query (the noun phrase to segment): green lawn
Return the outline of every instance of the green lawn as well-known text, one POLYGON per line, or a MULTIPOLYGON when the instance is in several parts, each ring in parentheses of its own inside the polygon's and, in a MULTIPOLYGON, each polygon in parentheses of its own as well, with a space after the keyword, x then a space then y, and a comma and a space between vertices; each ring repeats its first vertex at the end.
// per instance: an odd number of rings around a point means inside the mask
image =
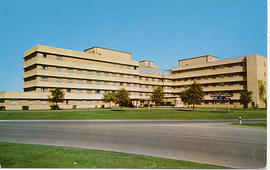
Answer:
POLYGON ((62 120, 66 119, 72 119, 76 120, 81 119, 158 119, 181 120, 206 119, 238 119, 239 115, 244 119, 266 119, 266 109, 261 109, 253 110, 255 109, 248 110, 238 109, 230 112, 219 110, 215 112, 211 111, 204 110, 198 111, 187 111, 171 109, 167 110, 161 109, 142 109, 138 110, 136 109, 119 111, 119 110, 82 109, 76 110, 67 110, 53 111, 49 110, 35 111, 0 111, 0 120, 33 120, 42 119, 44 120, 53 119, 57 120, 62 119, 62 120))
MULTIPOLYGON (((262 127, 266 128, 267 127, 267 123, 265 122, 263 123, 242 123, 241 126, 249 126, 258 127, 262 127)), ((239 123, 235 123, 232 125, 239 125, 239 123)))
POLYGON ((198 168, 202 169, 205 168, 209 169, 212 168, 226 168, 224 167, 197 163, 163 158, 131 154, 105 151, 85 149, 77 148, 66 147, 62 147, 39 145, 22 144, 8 143, 0 143, 0 163, 2 168, 149 168, 198 168))

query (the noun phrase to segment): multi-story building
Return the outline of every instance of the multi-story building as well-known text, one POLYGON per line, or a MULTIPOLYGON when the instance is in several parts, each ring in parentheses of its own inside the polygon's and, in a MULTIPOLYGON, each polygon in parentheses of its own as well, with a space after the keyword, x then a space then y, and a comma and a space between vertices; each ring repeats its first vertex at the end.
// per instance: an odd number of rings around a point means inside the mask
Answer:
MULTIPOLYGON (((51 47, 38 45, 25 52, 24 59, 24 92, 0 92, 0 105, 4 105, 8 109, 21 109, 22 106, 27 105, 32 109, 48 109, 50 104, 48 103, 49 89, 60 88, 65 92, 65 102, 61 104, 61 108, 72 108, 73 104, 80 108, 95 107, 99 107, 103 104, 101 100, 104 94, 124 88, 130 92, 130 97, 135 105, 139 106, 141 99, 148 100, 150 95, 155 87, 162 86, 165 94, 166 102, 179 106, 183 106, 178 94, 186 87, 196 81, 201 84, 206 95, 201 106, 212 106, 212 101, 211 94, 233 94, 231 102, 236 108, 241 106, 239 100, 241 91, 253 91, 253 101, 251 105, 262 107, 266 107, 261 95, 259 96, 259 80, 266 86, 266 77, 267 59, 259 55, 252 55, 228 59, 220 60, 216 57, 210 55, 181 60, 178 61, 178 66, 174 67, 170 70, 161 70, 151 61, 139 61, 132 60, 132 54, 125 52, 97 47, 90 48, 82 52, 51 47)), ((227 103, 217 103, 218 106, 223 106, 227 103)))

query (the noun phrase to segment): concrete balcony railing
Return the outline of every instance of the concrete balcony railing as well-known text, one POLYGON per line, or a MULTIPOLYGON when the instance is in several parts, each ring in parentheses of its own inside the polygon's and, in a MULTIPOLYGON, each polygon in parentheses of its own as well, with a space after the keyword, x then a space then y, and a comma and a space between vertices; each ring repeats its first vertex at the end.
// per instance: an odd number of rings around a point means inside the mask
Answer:
POLYGON ((50 87, 57 88, 69 88, 74 89, 72 88, 79 89, 89 89, 106 90, 117 90, 123 88, 124 88, 129 91, 139 91, 138 89, 140 88, 132 86, 131 87, 127 86, 118 86, 104 85, 88 84, 84 84, 66 83, 55 82, 43 81, 34 81, 36 82, 26 83, 25 82, 24 88, 35 87, 33 86, 40 87, 45 87, 52 88, 50 87))
POLYGON ((98 65, 92 64, 82 63, 78 64, 75 62, 62 60, 58 60, 42 58, 37 58, 37 59, 36 63, 38 64, 55 66, 60 67, 67 67, 71 68, 80 69, 85 70, 83 69, 98 71, 106 72, 119 73, 126 74, 139 75, 139 69, 133 70, 135 69, 129 68, 131 69, 123 68, 116 68, 108 66, 106 67, 98 65))
MULTIPOLYGON (((246 81, 246 79, 245 78, 241 76, 236 76, 238 77, 230 77, 222 78, 210 79, 212 78, 206 79, 196 80, 197 83, 201 84, 216 83, 234 82, 239 81, 246 81)), ((193 84, 194 80, 189 80, 187 81, 179 81, 174 83, 174 86, 189 85, 193 84)))
POLYGON ((179 73, 174 75, 174 77, 175 79, 188 78, 192 77, 207 76, 221 74, 227 74, 240 72, 244 72, 245 70, 240 66, 236 66, 238 67, 228 68, 219 69, 211 70, 212 69, 202 70, 194 71, 179 73))
POLYGON ((46 70, 38 70, 36 69, 25 73, 24 78, 29 77, 35 75, 45 76, 58 77, 66 78, 81 79, 90 80, 107 81, 121 82, 134 83, 138 83, 139 80, 136 78, 135 80, 132 75, 130 78, 127 78, 113 77, 110 75, 111 76, 107 76, 101 75, 103 76, 93 75, 89 75, 85 73, 83 74, 63 72, 52 71, 46 70))

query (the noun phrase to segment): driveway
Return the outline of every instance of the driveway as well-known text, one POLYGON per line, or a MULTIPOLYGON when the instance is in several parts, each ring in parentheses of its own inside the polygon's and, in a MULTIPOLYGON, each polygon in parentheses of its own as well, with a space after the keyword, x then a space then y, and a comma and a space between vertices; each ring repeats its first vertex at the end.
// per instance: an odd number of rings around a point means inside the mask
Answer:
POLYGON ((221 121, 128 121, 117 121, 109 120, 105 121, 101 120, 91 121, 77 121, 0 121, 0 141, 23 143, 79 147, 84 148, 124 152, 170 158, 224 166, 235 168, 260 168, 266 166, 266 128, 260 128, 231 126, 231 122, 221 121))

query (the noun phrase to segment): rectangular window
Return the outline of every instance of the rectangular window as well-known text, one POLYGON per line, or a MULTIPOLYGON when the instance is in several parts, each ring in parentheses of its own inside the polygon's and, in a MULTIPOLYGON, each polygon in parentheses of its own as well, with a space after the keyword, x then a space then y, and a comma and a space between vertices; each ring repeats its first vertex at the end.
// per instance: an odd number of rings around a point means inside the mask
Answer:
POLYGON ((47 54, 43 54, 43 58, 48 58, 48 55, 47 54))
POLYGON ((104 82, 104 85, 108 85, 108 82, 104 82))
POLYGON ((41 81, 48 81, 48 77, 41 77, 41 81))
POLYGON ((91 101, 89 101, 85 102, 89 105, 91 104, 91 101))
POLYGON ((87 90, 87 94, 91 94, 92 93, 91 90, 87 90))
POLYGON ((123 76, 124 75, 120 74, 120 78, 123 78, 123 76))
POLYGON ((108 73, 106 71, 104 74, 105 77, 108 77, 108 73))
POLYGON ((67 72, 70 73, 74 72, 73 71, 73 69, 71 68, 67 68, 67 72))
POLYGON ((82 104, 82 101, 77 101, 77 104, 80 105, 82 104))
POLYGON ((108 94, 108 91, 105 91, 104 94, 108 94))
POLYGON ((48 92, 48 88, 41 88, 41 92, 48 92))
POLYGON ((70 93, 73 91, 71 89, 67 89, 67 92, 70 93))
POLYGON ((56 59, 58 60, 62 60, 63 59, 62 56, 57 56, 56 59))
POLYGON ((40 104, 43 105, 47 105, 49 103, 46 101, 40 101, 40 104))
POLYGON ((77 93, 80 94, 82 93, 82 90, 77 90, 77 93))
POLYGON ((92 81, 91 80, 87 80, 87 84, 92 84, 92 81))
POLYGON ((96 71, 96 75, 100 76, 100 72, 98 71, 96 71))
POLYGON ((130 66, 127 66, 127 69, 130 69, 130 66))
POLYGON ((152 81, 155 82, 155 78, 152 78, 152 81))
POLYGON ((62 68, 60 67, 56 67, 56 71, 58 72, 62 72, 62 68))
POLYGON ((123 86, 123 84, 124 83, 120 82, 120 86, 123 86))
POLYGON ((28 101, 29 106, 30 105, 34 105, 35 103, 35 101, 31 100, 32 101, 28 101))
POLYGON ((82 84, 83 82, 83 80, 78 80, 78 84, 82 84))
POLYGON ((100 94, 100 90, 96 90, 96 94, 100 94))
POLYGON ((130 79, 130 75, 127 75, 127 78, 130 79))
POLYGON ((114 73, 112 73, 112 77, 116 77, 116 74, 114 73))
POLYGON ((146 85, 145 84, 145 88, 148 88, 150 86, 146 85))
POLYGON ((139 88, 142 88, 142 85, 140 83, 139 88))
POLYGON ((130 87, 130 83, 127 83, 127 86, 130 87))
POLYGON ((92 72, 91 71, 87 71, 88 76, 89 75, 92 75, 92 72))
POLYGON ((82 74, 82 70, 80 69, 78 69, 78 74, 82 74))
POLYGON ((157 80, 160 82, 163 80, 159 79, 157 80))
POLYGON ((139 80, 142 80, 142 77, 139 77, 139 80))
POLYGON ((18 101, 16 100, 11 100, 10 103, 12 105, 18 105, 18 101))
POLYGON ((72 83, 74 81, 71 79, 67 79, 67 83, 72 83))
POLYGON ((136 68, 138 67, 134 66, 134 70, 138 69, 136 68))
POLYGON ((148 81, 150 79, 146 77, 145 80, 146 81, 148 81))
POLYGON ((113 67, 116 67, 116 64, 112 64, 113 67))
POLYGON ((113 82, 113 86, 116 86, 116 82, 113 82))
POLYGON ((56 82, 62 83, 60 82, 62 82, 62 78, 56 78, 56 82))
POLYGON ((42 70, 48 70, 48 66, 43 65, 42 68, 42 70))
POLYGON ((99 85, 100 83, 100 81, 96 81, 96 85, 99 85))

